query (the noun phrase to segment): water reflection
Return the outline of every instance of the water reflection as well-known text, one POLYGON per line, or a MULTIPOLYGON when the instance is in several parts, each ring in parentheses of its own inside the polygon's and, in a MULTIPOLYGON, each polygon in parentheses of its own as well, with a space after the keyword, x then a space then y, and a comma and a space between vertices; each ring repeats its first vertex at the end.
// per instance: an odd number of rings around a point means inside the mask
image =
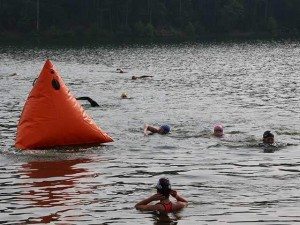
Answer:
POLYGON ((174 225, 178 224, 178 219, 179 221, 180 217, 177 213, 170 213, 170 214, 154 212, 153 214, 154 224, 155 225, 174 225))
POLYGON ((47 223, 58 220, 62 210, 67 212, 66 208, 72 201, 74 205, 74 200, 78 194, 74 189, 79 179, 88 176, 88 171, 86 168, 78 167, 78 164, 87 163, 91 162, 91 159, 81 158, 76 159, 55 161, 33 161, 22 165, 22 174, 26 176, 26 186, 29 185, 29 190, 21 193, 22 199, 30 203, 26 204, 31 207, 40 208, 57 207, 57 211, 49 213, 38 218, 28 218, 26 222, 35 223, 33 222, 47 223))

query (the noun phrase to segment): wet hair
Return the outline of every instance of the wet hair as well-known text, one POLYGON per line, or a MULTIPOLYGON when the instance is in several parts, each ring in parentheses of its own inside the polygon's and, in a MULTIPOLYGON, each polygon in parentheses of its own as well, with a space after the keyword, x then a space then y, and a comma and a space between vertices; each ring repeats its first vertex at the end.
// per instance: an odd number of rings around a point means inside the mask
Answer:
POLYGON ((263 135, 263 138, 273 137, 274 139, 274 134, 271 133, 271 131, 265 131, 263 135))
POLYGON ((170 132, 171 128, 169 125, 161 125, 163 126, 159 126, 161 127, 159 128, 163 130, 163 134, 166 134, 170 132))
POLYGON ((171 185, 168 178, 160 178, 156 186, 157 192, 161 194, 167 198, 169 198, 169 197, 171 190, 171 185))

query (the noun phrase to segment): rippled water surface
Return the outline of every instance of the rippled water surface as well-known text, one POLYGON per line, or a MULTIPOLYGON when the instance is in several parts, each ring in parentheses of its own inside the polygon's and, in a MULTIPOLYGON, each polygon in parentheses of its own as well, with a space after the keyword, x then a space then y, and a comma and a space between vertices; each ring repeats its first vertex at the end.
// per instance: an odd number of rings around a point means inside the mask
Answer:
POLYGON ((1 84, 0 125, 0 224, 30 224, 41 223, 68 224, 259 224, 300 224, 300 146, 300 43, 274 44, 222 44, 171 46, 138 46, 117 48, 43 49, 24 49, 9 47, 0 49, 0 80, 1 84), (90 107, 86 102, 80 101, 87 112, 102 129, 106 131, 114 138, 115 142, 98 147, 83 149, 28 151, 20 152, 13 147, 18 119, 34 80, 38 75, 46 58, 52 60, 74 96, 90 96, 100 104, 99 108, 90 107), (189 200, 189 206, 181 212, 164 217, 150 213, 137 212, 133 207, 137 202, 155 192, 154 185, 161 176, 169 177, 174 188, 189 200), (142 129, 145 122, 155 125, 166 123, 172 125, 172 133, 166 136, 155 135, 143 136, 142 129), (273 153, 264 153, 259 144, 264 130, 272 130, 280 147, 273 153), (222 140, 210 136, 214 123, 224 123, 226 135, 222 140), (152 79, 130 80, 133 75, 154 75, 152 79), (120 100, 121 92, 127 92, 132 99, 120 100), (116 73, 116 68, 123 68, 127 73, 116 73))

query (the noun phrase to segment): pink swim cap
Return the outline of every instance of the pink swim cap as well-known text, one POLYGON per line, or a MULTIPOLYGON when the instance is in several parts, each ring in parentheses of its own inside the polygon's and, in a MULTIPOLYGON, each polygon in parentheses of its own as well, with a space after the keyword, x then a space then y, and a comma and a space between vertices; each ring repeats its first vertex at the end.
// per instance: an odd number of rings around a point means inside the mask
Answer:
POLYGON ((218 124, 214 126, 214 131, 217 132, 222 132, 223 134, 223 126, 220 124, 218 124))

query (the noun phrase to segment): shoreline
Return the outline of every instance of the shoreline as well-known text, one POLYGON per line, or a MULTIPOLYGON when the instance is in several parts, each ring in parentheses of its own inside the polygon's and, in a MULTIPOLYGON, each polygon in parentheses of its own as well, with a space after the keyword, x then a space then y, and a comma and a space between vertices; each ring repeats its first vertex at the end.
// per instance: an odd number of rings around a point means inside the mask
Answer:
POLYGON ((6 35, 0 34, 0 46, 18 46, 39 47, 43 46, 56 47, 89 47, 112 46, 121 46, 148 45, 164 45, 168 44, 172 45, 183 44, 199 44, 222 43, 247 43, 276 42, 284 42, 291 41, 295 42, 300 41, 300 37, 292 36, 274 36, 264 33, 259 33, 230 34, 222 35, 216 34, 199 36, 194 38, 176 37, 175 36, 169 37, 161 37, 157 36, 152 38, 136 38, 130 37, 118 38, 114 37, 110 38, 97 38, 75 37, 77 36, 69 37, 63 36, 48 37, 44 35, 36 35, 38 34, 21 36, 14 34, 6 35))

